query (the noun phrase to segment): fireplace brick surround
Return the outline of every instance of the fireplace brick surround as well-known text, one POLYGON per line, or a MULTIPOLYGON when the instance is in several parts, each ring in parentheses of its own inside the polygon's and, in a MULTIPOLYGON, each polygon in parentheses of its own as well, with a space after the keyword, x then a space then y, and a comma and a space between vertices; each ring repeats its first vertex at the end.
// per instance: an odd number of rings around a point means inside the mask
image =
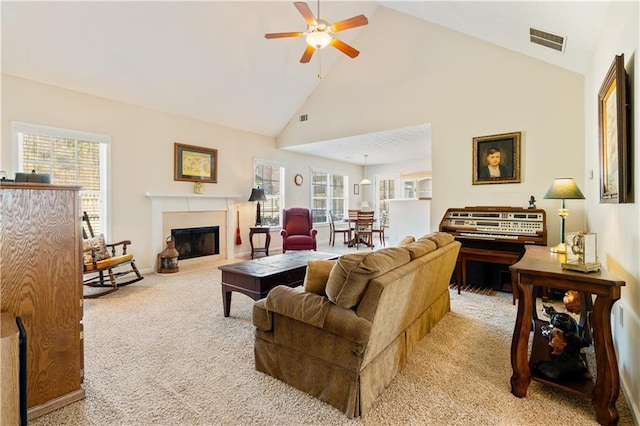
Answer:
MULTIPOLYGON (((233 258, 234 236, 233 212, 236 201, 241 195, 186 194, 168 193, 156 193, 148 192, 144 195, 151 199, 151 238, 150 253, 151 259, 156 259, 157 255, 165 248, 165 240, 170 234, 170 228, 197 226, 220 226, 220 250, 219 259, 226 259, 233 258)), ((156 266, 154 261, 153 270, 156 266)))

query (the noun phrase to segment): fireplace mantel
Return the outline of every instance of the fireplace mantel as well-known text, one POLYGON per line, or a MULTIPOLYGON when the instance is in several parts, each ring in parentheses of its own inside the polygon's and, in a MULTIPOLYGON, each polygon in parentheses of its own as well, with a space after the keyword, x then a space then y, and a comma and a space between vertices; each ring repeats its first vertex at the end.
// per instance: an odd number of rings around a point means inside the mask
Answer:
POLYGON ((217 194, 173 193, 161 193, 147 192, 143 195, 151 199, 151 258, 155 259, 156 255, 164 249, 165 239, 163 235, 163 213, 168 212, 189 212, 222 211, 226 211, 226 226, 228 230, 226 240, 226 248, 227 258, 233 258, 232 252, 234 245, 234 233, 229 231, 233 229, 233 210, 237 199, 242 197, 236 194, 221 195, 217 194))
POLYGON ((240 195, 236 194, 229 195, 207 194, 183 193, 162 193, 146 192, 145 196, 153 199, 156 198, 160 199, 163 198, 184 198, 217 199, 233 199, 240 198, 240 195))

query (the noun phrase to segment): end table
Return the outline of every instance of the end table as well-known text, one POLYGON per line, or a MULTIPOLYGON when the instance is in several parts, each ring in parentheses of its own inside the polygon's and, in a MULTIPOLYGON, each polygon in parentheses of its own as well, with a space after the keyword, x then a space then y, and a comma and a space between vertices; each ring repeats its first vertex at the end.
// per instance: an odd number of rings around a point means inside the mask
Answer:
POLYGON ((270 231, 270 227, 258 226, 250 227, 249 237, 251 248, 251 259, 253 259, 256 253, 265 253, 266 256, 269 256, 269 247, 271 238, 270 231), (253 238, 254 234, 266 234, 266 238, 264 247, 254 247, 253 238))

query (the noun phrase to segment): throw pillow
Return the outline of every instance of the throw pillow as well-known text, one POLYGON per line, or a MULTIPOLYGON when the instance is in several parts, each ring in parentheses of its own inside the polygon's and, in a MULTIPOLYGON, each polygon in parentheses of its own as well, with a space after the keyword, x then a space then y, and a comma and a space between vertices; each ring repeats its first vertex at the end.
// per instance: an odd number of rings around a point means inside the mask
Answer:
POLYGON ((442 247, 454 241, 454 237, 450 234, 443 232, 436 232, 429 234, 422 237, 418 240, 427 239, 435 242, 438 248, 442 247))
POLYGON ((310 260, 308 262, 307 269, 303 284, 304 292, 314 293, 322 296, 326 296, 325 289, 330 273, 337 260, 310 260))
POLYGON ((410 255, 411 260, 421 257, 437 249, 436 243, 430 239, 419 239, 419 240, 405 246, 403 247, 408 251, 410 255))
POLYGON ((397 245, 397 247, 403 247, 414 242, 415 240, 416 239, 412 236, 405 236, 397 245))
POLYGON ((360 303, 370 280, 407 263, 410 261, 409 252, 402 248, 385 248, 374 252, 349 254, 341 256, 331 270, 326 287, 326 294, 330 301, 346 309, 352 308, 360 303))
POLYGON ((85 264, 92 264, 92 253, 91 248, 96 248, 96 261, 104 260, 110 257, 108 252, 103 234, 98 234, 97 236, 83 240, 83 260, 85 264))

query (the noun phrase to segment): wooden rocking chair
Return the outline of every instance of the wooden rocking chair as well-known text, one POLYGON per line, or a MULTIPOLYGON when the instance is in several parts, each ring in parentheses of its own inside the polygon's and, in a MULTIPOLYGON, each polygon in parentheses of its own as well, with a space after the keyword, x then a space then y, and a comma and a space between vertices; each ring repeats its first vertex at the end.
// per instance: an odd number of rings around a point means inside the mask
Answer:
POLYGON ((127 246, 131 244, 131 240, 125 240, 115 243, 106 244, 103 234, 94 235, 88 214, 83 211, 83 265, 84 275, 89 277, 84 279, 83 284, 89 287, 102 289, 97 291, 84 291, 84 298, 94 298, 114 292, 121 286, 127 285, 143 279, 134 262, 133 254, 127 252, 127 246), (117 254, 115 249, 121 245, 121 254, 117 254), (108 275, 108 283, 105 279, 105 271, 108 275), (121 268, 115 272, 115 268, 121 268), (129 276, 134 273, 133 277, 129 276))

